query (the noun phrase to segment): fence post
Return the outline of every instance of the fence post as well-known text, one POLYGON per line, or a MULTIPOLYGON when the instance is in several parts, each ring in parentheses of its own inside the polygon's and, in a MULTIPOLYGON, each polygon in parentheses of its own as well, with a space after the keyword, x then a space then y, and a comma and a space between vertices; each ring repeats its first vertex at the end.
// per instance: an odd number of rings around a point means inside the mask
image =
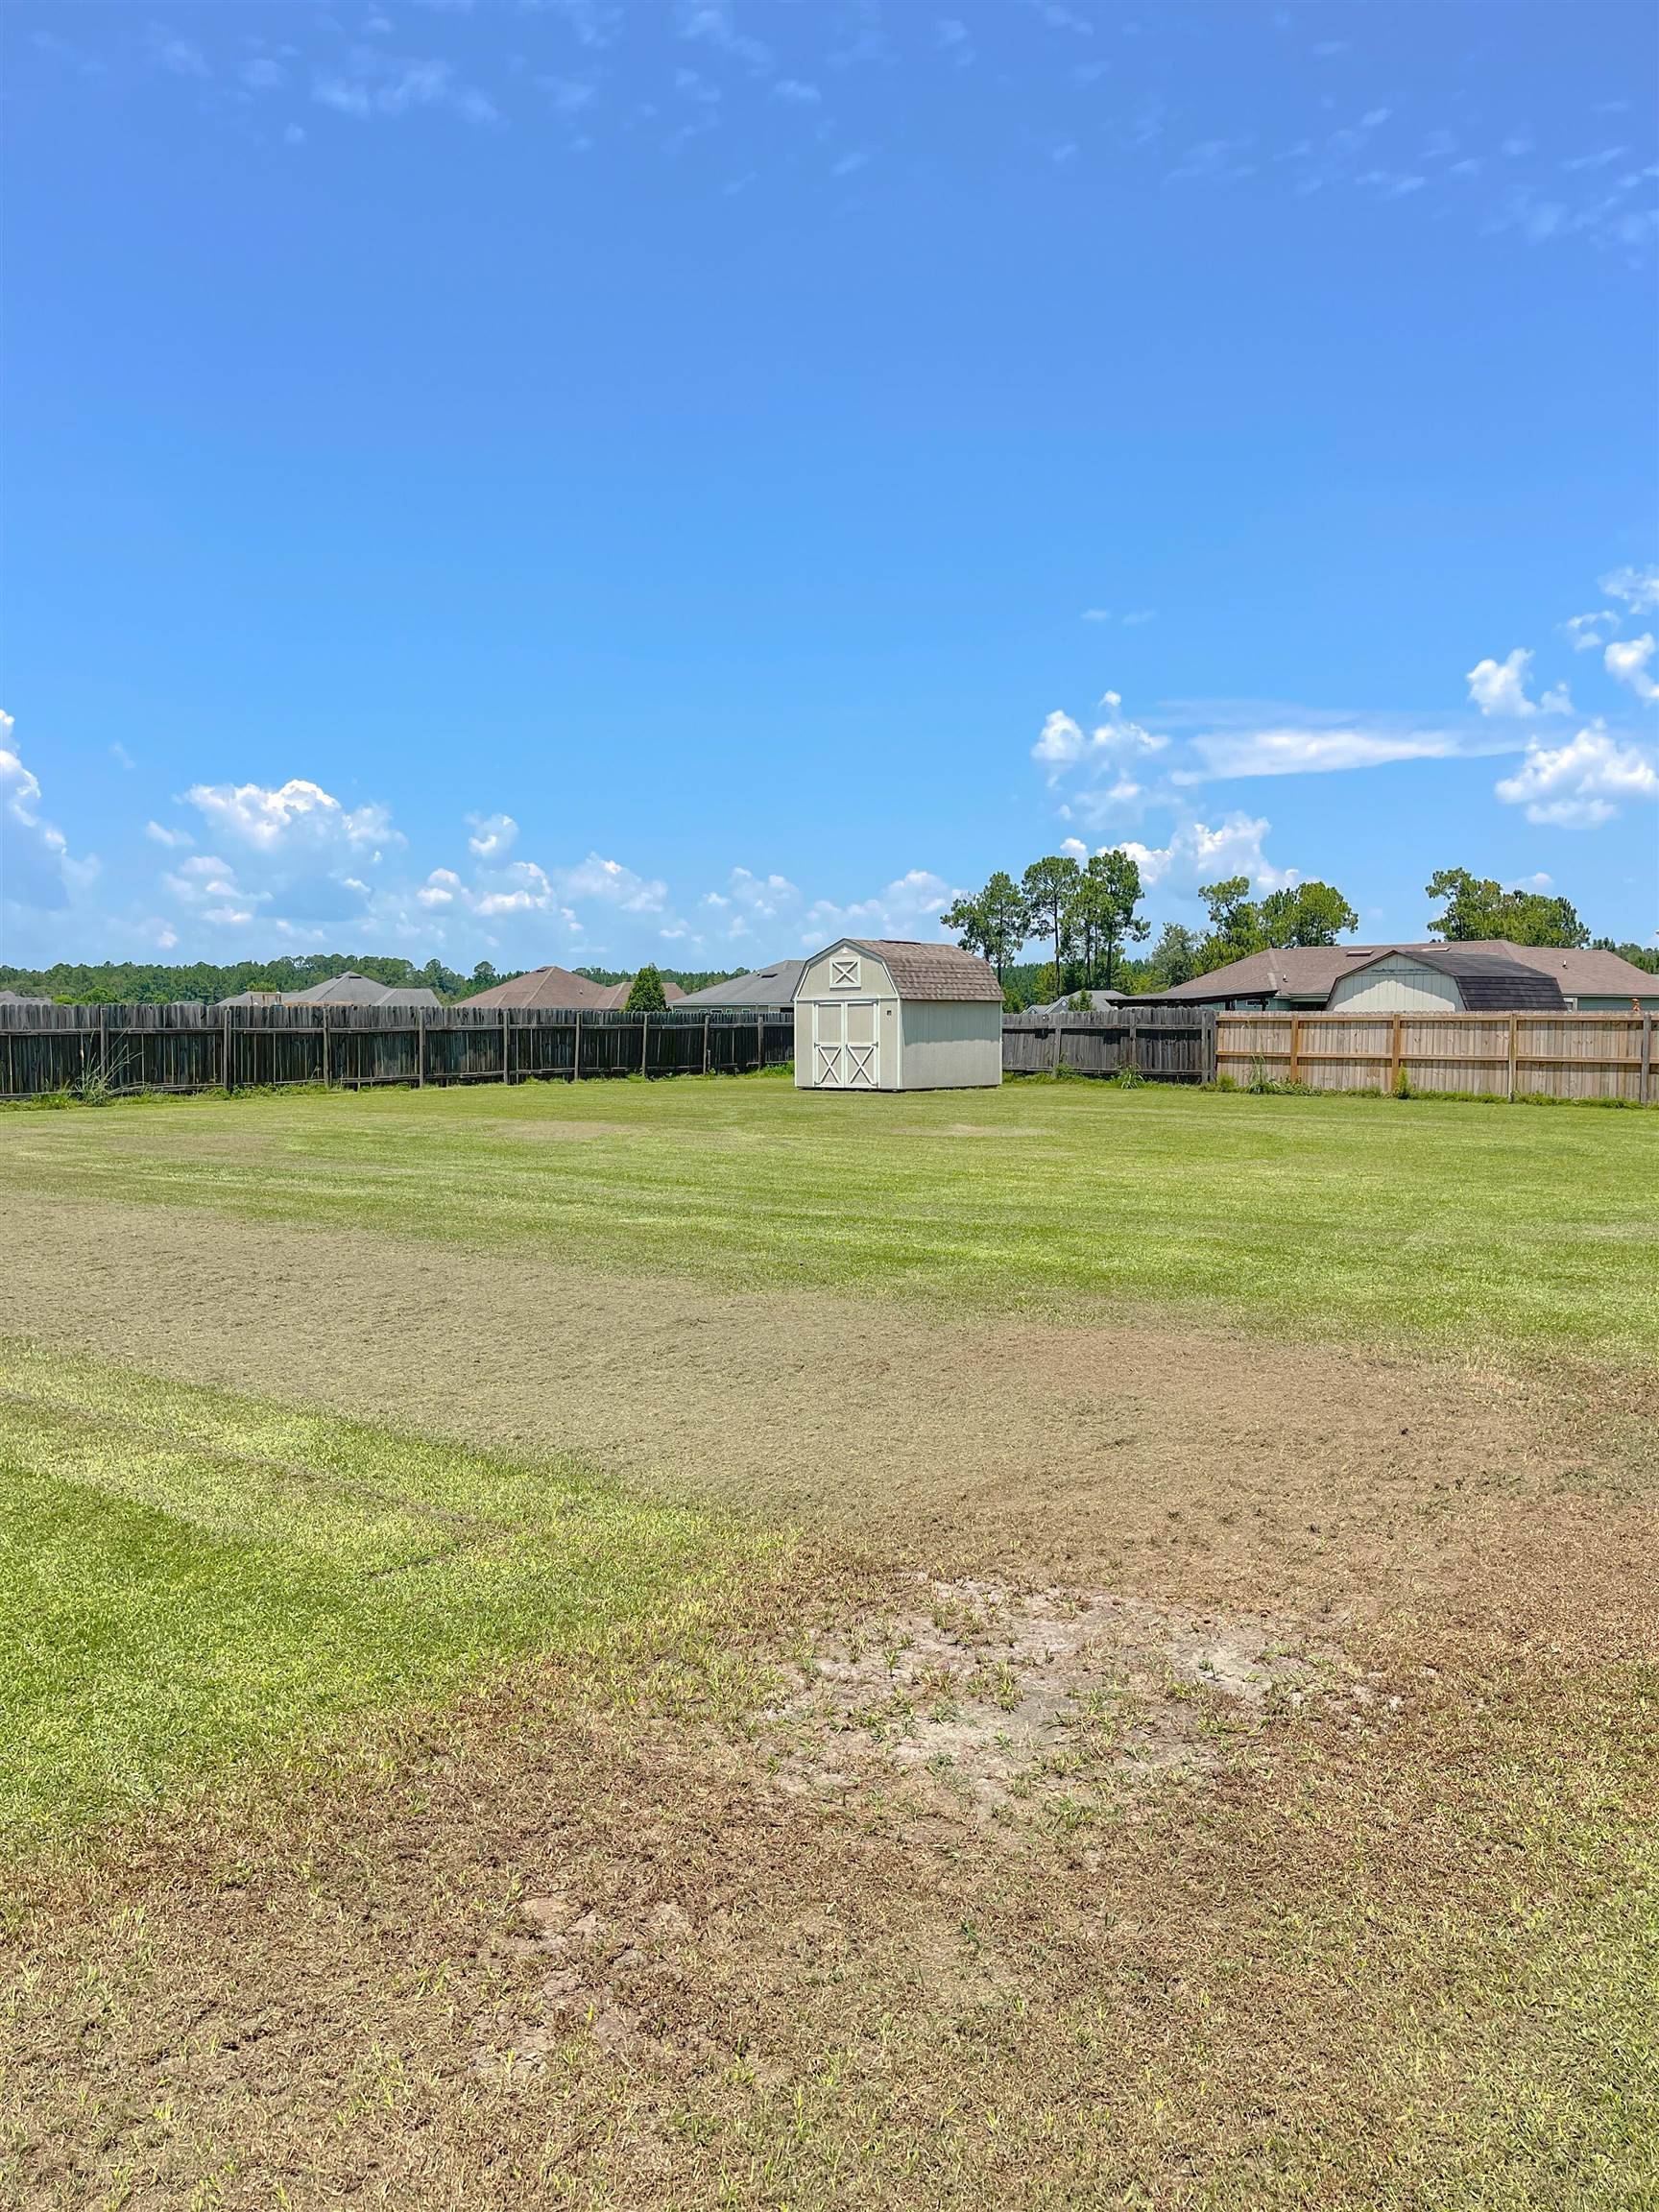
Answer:
POLYGON ((418 1006, 417 1013, 418 1065, 417 1073, 418 1087, 424 1087, 425 1077, 425 1009, 418 1006))
POLYGON ((647 1058, 650 1016, 649 1011, 641 1011, 641 1046, 639 1070, 642 1076, 648 1073, 647 1058))
POLYGON ((1392 1033, 1390 1053, 1389 1087, 1391 1091, 1398 1091, 1402 1068, 1403 1015, 1395 1014, 1392 1021, 1392 1033))
POLYGON ((1518 1033, 1519 1015, 1513 1012, 1509 1015, 1507 1055, 1507 1076, 1506 1094, 1511 1103, 1515 1097, 1517 1077, 1518 1033))
POLYGON ((1302 1016, 1292 1012, 1291 1021, 1287 1081, 1293 1085, 1300 1082, 1302 1016))
POLYGON ((322 1086, 326 1089, 329 1083, 329 1044, 330 1032, 328 1009, 325 1001, 321 1008, 322 1023, 321 1027, 322 1048, 322 1086))
POLYGON ((571 1079, 573 1083, 580 1078, 581 1011, 579 1007, 575 1011, 572 1070, 571 1079))
POLYGON ((98 1041, 98 1075, 100 1087, 107 1089, 108 1084, 108 1010, 107 1005, 100 1003, 97 1014, 98 1041))
POLYGON ((502 1045, 502 1080, 505 1086, 510 1080, 509 1054, 510 1033, 510 1010, 504 1006, 502 1010, 501 1035, 502 1045))
POLYGON ((703 1024, 702 1072, 705 1076, 709 1072, 709 1016, 706 1012, 703 1024))
POLYGON ((1640 1062, 1639 1097, 1642 1104, 1649 1104, 1651 1097, 1651 1085, 1654 1015, 1649 1011, 1643 1018, 1640 1062))
POLYGON ((228 1005, 222 1009, 221 1030, 222 1040, 222 1086, 228 1094, 234 1092, 231 1041, 233 1024, 231 1009, 228 1005))

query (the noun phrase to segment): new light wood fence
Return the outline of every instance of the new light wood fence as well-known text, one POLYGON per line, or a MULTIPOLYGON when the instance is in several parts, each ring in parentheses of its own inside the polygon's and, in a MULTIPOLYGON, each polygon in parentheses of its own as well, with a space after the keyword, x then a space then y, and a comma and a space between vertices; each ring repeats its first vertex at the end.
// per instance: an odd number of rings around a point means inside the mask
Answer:
POLYGON ((1405 1079, 1415 1091, 1659 1103, 1653 1015, 1591 1013, 1310 1014, 1262 1012, 1221 1014, 1218 1023, 1214 1071, 1240 1084, 1263 1078, 1300 1083, 1313 1090, 1392 1091, 1405 1079))
POLYGON ((740 1071, 786 1064, 793 1056, 793 1022, 770 1010, 749 1014, 676 1010, 652 1015, 564 1009, 309 1005, 219 1006, 202 1004, 73 1006, 28 1002, 0 1006, 0 1096, 15 1098, 63 1092, 99 1094, 318 1084, 355 1087, 740 1071))
POLYGON ((1127 1005, 1090 1012, 1027 1013, 1003 1017, 1003 1066, 1005 1073, 1074 1073, 1111 1077, 1126 1068, 1153 1081, 1200 1083, 1214 1078, 1217 1016, 1213 1009, 1155 1006, 1137 1009, 1127 1005))

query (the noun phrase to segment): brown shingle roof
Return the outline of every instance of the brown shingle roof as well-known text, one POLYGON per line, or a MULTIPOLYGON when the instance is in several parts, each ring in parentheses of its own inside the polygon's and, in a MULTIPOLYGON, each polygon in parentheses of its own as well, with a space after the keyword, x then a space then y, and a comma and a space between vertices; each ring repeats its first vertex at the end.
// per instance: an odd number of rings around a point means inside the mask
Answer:
POLYGON ((1433 943, 1276 949, 1256 953, 1158 995, 1167 999, 1192 1001, 1282 995, 1311 1004, 1324 1004, 1340 976, 1390 953, 1442 953, 1453 950, 1502 957, 1553 978, 1564 996, 1659 997, 1659 977, 1650 976, 1614 953, 1599 950, 1526 947, 1501 940, 1463 941, 1455 948, 1433 943))
MULTIPOLYGON (((469 997, 464 1003, 473 1007, 539 1007, 590 1010, 616 1010, 624 1007, 633 978, 614 985, 603 985, 554 964, 531 971, 469 997)), ((664 995, 670 1006, 685 997, 679 986, 664 978, 664 995)))
POLYGON ((950 944, 915 941, 846 940, 883 961, 901 997, 917 1000, 1002 1002, 1003 992, 994 970, 983 959, 950 944))

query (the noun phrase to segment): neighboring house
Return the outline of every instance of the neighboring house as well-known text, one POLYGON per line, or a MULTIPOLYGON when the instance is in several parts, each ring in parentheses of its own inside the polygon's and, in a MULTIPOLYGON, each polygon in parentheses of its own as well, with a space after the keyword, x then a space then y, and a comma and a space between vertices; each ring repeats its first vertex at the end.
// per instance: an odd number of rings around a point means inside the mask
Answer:
POLYGON ((751 1012, 758 1010, 787 1010, 792 1006, 805 960, 782 960, 766 968, 706 987, 687 996, 679 1002, 689 1008, 731 1009, 751 1012))
POLYGON ((9 989, 0 989, 0 1006, 48 1004, 54 1002, 38 995, 23 994, 9 989))
POLYGON ((1051 1002, 1033 1006, 1025 1011, 1039 1015, 1055 1015, 1077 1011, 1106 1012, 1128 1001, 1128 995, 1114 990, 1092 986, 1069 994, 1051 1002), (1073 1002, 1083 998, 1090 1002, 1087 1007, 1079 1008, 1073 1002))
MULTIPOLYGON (((470 1007, 537 1007, 589 1011, 620 1010, 625 1004, 634 979, 630 977, 615 985, 603 985, 559 966, 551 965, 530 971, 471 996, 462 1002, 470 1007)), ((685 997, 678 985, 664 978, 664 995, 669 1006, 678 1005, 685 997)))
POLYGON ((430 988, 388 985, 350 970, 297 993, 245 992, 219 1001, 224 1005, 263 1006, 278 1005, 351 1005, 438 1009, 443 1003, 430 988))
POLYGON ((1529 947, 1489 940, 1441 944, 1277 949, 1256 953, 1158 995, 1159 1002, 1214 1005, 1220 1009, 1377 1012, 1541 1011, 1659 1011, 1659 980, 1609 950, 1529 947))
POLYGON ((798 1088, 848 1091, 888 1091, 996 1086, 1002 1077, 1002 989, 992 967, 953 945, 905 941, 863 941, 844 937, 805 963, 795 996, 795 1081, 798 1088))

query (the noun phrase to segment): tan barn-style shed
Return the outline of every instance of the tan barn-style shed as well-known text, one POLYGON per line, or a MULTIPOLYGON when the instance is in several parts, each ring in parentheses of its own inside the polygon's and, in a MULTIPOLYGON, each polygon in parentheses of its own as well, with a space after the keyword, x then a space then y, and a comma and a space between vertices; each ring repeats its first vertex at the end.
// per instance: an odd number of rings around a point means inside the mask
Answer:
POLYGON ((843 938, 806 962, 794 997, 796 1087, 841 1091, 890 1091, 997 1086, 1002 1077, 1002 990, 989 964, 952 945, 843 938))

